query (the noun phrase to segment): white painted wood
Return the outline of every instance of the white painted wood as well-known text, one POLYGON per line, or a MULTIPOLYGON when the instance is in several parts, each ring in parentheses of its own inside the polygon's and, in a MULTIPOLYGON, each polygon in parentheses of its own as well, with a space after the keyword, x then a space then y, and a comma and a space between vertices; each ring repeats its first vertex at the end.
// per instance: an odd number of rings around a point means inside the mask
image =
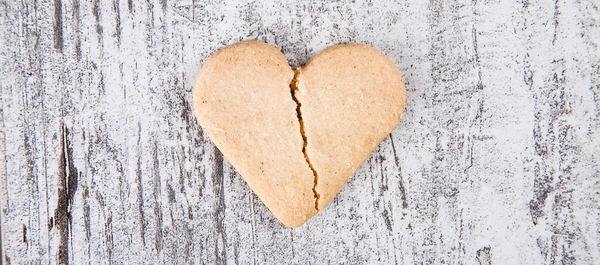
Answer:
POLYGON ((5 1, 0 1, 1 159, 2 163, 2 261, 7 264, 41 263, 230 264, 600 264, 600 12, 596 1, 465 1, 282 1, 278 4, 259 1, 180 0, 5 1), (270 213, 208 139, 194 119, 190 101, 195 75, 208 55, 223 46, 245 39, 259 39, 280 48, 296 68, 326 46, 346 42, 365 42, 379 49, 396 62, 406 79, 408 103, 401 125, 385 140, 326 210, 298 229, 286 229, 270 213))

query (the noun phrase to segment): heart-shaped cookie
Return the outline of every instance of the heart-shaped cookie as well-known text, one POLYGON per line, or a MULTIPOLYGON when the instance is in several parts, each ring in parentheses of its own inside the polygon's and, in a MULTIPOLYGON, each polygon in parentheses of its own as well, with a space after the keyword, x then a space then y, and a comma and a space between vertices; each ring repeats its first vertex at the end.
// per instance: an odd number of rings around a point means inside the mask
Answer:
POLYGON ((312 58, 304 67, 293 71, 282 53, 270 45, 255 41, 244 41, 223 48, 208 58, 198 75, 193 94, 193 103, 196 115, 202 127, 220 150, 274 215, 286 225, 292 227, 299 227, 318 212, 324 209, 376 147, 398 124, 405 106, 405 88, 401 74, 393 62, 374 48, 363 44, 347 44, 333 46, 324 50, 312 58))

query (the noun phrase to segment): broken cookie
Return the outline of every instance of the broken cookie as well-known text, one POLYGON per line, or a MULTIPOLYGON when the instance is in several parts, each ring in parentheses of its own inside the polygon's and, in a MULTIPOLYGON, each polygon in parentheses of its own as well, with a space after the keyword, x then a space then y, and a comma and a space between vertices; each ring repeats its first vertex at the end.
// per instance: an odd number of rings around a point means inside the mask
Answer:
POLYGON ((244 41, 226 47, 212 55, 205 63, 197 78, 193 94, 193 103, 196 115, 204 130, 223 154, 243 177, 258 196, 277 218, 289 227, 299 227, 327 205, 384 138, 397 126, 405 105, 405 89, 401 74, 393 62, 377 50, 364 44, 349 44, 333 46, 319 53, 304 66, 294 72, 281 52, 267 44, 255 41, 244 41))

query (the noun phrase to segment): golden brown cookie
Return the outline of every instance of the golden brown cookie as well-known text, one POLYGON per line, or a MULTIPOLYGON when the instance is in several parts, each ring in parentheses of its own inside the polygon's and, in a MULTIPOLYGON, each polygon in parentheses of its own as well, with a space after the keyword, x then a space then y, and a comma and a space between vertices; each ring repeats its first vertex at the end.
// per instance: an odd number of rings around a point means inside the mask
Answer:
POLYGON ((196 115, 204 131, 208 134, 224 156, 244 178, 252 189, 278 219, 290 227, 299 227, 315 214, 313 187, 314 177, 304 158, 302 151, 303 143, 296 111, 296 105, 291 96, 290 87, 294 74, 283 54, 270 45, 255 41, 245 41, 224 48, 212 55, 205 63, 197 78, 193 95, 193 102, 196 115))
POLYGON ((306 152, 318 176, 316 191, 319 195, 318 209, 322 210, 342 188, 352 175, 366 160, 383 139, 397 126, 405 107, 406 91, 400 71, 390 59, 372 47, 362 44, 356 43, 332 46, 320 52, 296 73, 296 96, 301 105, 302 116, 307 143, 306 152))
POLYGON ((391 60, 373 48, 363 44, 336 45, 321 52, 294 73, 288 64, 283 54, 268 44, 254 41, 245 41, 227 47, 213 54, 207 61, 198 75, 194 90, 193 102, 196 115, 206 133, 276 217, 289 227, 298 227, 327 205, 384 138, 397 126, 405 105, 405 89, 400 72, 391 60))

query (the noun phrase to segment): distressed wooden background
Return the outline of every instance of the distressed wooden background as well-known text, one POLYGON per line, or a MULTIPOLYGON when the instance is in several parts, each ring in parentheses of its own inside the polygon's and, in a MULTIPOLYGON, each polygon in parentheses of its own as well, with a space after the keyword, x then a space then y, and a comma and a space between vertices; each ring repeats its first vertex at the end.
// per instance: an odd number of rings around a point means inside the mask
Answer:
POLYGON ((1 126, 0 132, 2 261, 6 264, 199 264, 600 264, 600 6, 596 0, 524 0, 338 1, 331 2, 290 0, 274 3, 255 1, 188 0, 91 0, 1 0, 0 5, 0 52, 1 126), (220 47, 245 39, 259 39, 280 48, 296 68, 327 46, 347 42, 365 42, 387 54, 405 75, 408 102, 401 125, 385 140, 326 210, 299 229, 286 229, 271 214, 200 129, 194 117, 190 101, 195 75, 208 55, 220 47))

